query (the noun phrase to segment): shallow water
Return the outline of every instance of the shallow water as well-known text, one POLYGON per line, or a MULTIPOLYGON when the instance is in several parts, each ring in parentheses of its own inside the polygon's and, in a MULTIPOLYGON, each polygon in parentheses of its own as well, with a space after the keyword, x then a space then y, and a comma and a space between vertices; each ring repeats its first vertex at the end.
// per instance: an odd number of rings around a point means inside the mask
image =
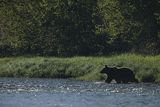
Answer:
POLYGON ((142 83, 136 84, 108 84, 101 82, 91 82, 79 81, 60 79, 24 79, 4 78, 0 78, 0 107, 159 107, 160 105, 160 85, 156 84, 146 84, 142 83))

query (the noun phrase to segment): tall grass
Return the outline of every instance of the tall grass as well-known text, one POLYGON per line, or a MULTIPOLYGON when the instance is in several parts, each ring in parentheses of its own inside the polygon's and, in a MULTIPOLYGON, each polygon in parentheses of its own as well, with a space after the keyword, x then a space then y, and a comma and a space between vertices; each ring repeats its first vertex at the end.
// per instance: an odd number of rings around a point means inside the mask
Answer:
POLYGON ((84 80, 102 80, 106 77, 98 72, 105 66, 103 65, 107 65, 111 67, 119 67, 117 68, 126 67, 132 69, 134 72, 139 81, 146 82, 160 82, 160 55, 156 56, 144 56, 132 54, 123 54, 121 55, 117 55, 106 57, 78 57, 66 58, 46 57, 22 57, 4 58, 0 58, 0 76, 3 77, 28 77, 49 78, 70 78, 84 80))

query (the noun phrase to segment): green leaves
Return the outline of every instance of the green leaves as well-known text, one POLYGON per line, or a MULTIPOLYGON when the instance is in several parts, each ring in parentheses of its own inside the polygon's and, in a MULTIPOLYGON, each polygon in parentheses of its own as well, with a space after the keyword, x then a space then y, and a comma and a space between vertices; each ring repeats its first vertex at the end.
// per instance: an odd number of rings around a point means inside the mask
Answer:
POLYGON ((0 56, 13 55, 19 55, 28 54, 41 55, 64 56, 87 55, 101 55, 114 53, 133 52, 138 52, 150 54, 159 54, 160 50, 160 30, 160 17, 159 10, 160 4, 158 0, 99 0, 101 1, 93 0, 38 0, 40 1, 26 0, 27 1, 22 0, 16 1, 2 0, 0 4, 0 56))

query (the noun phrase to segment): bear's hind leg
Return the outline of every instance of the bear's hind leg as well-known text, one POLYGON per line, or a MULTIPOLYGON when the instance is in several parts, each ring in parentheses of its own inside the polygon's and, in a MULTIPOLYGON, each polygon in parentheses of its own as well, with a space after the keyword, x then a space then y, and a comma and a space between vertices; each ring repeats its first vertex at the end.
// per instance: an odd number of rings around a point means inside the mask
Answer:
POLYGON ((122 83, 128 83, 130 81, 126 80, 123 80, 122 83))

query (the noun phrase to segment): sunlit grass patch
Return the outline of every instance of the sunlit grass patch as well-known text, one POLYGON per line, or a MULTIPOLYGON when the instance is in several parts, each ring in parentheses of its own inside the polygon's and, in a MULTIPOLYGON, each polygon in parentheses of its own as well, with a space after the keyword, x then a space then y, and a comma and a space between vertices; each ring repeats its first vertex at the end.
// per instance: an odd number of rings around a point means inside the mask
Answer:
POLYGON ((132 69, 134 72, 139 81, 146 82, 160 82, 160 55, 156 56, 146 56, 131 54, 123 54, 121 55, 115 55, 107 57, 106 56, 94 57, 75 57, 67 58, 47 57, 22 57, 4 58, 0 58, 0 76, 3 77, 30 77, 35 78, 33 77, 46 78, 69 78, 85 80, 104 80, 105 78, 106 77, 98 72, 105 66, 103 65, 107 65, 111 67, 116 67, 120 68, 125 67, 132 69))

